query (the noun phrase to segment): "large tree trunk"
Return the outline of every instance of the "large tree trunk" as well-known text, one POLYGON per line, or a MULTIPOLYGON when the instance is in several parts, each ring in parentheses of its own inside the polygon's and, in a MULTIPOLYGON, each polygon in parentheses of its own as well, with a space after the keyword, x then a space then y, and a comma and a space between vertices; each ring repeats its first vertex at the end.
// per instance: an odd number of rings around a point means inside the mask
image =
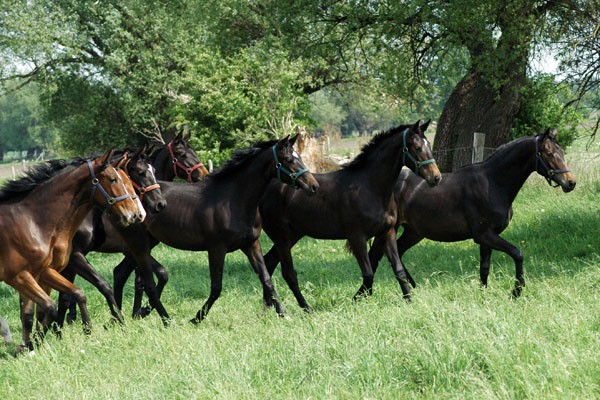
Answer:
POLYGON ((507 142, 512 128, 514 118, 519 111, 521 97, 520 92, 525 83, 525 66, 513 66, 505 84, 498 89, 494 89, 484 78, 481 74, 471 69, 467 74, 457 85, 446 103, 438 124, 435 139, 434 155, 441 170, 446 172, 455 170, 467 164, 471 163, 473 132, 481 132, 485 134, 485 156, 489 155, 493 149, 507 142))

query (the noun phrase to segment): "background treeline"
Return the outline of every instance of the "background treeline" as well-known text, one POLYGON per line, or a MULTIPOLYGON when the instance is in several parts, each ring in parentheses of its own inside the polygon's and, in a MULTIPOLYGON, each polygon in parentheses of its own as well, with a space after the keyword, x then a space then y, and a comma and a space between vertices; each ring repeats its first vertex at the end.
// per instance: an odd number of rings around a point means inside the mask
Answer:
POLYGON ((5 0, 0 11, 0 77, 2 84, 0 102, 0 155, 9 150, 53 149, 63 155, 89 154, 113 146, 132 145, 161 138, 166 141, 180 125, 189 125, 194 133, 192 145, 218 163, 233 149, 257 140, 281 136, 301 124, 318 133, 343 136, 364 135, 419 118, 437 119, 436 149, 444 154, 440 162, 447 170, 462 163, 450 152, 476 130, 487 133, 486 146, 495 147, 516 136, 527 135, 550 126, 558 126, 567 145, 581 120, 591 116, 590 134, 597 130, 598 90, 600 62, 599 7, 596 1, 503 1, 497 0, 437 2, 421 0, 391 1, 273 1, 111 0, 103 1, 63 0, 48 2, 5 0), (539 61, 549 57, 561 62, 556 73, 540 73, 539 61))

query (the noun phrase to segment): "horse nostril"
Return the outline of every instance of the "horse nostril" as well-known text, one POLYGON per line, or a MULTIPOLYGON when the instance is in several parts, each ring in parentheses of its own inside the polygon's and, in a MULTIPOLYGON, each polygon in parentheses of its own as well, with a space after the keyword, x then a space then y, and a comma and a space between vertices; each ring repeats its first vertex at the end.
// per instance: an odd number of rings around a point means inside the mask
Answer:
POLYGON ((569 188, 573 189, 576 185, 576 182, 572 180, 569 180, 568 182, 569 188))
POLYGON ((166 206, 166 201, 159 201, 156 206, 156 211, 159 212, 165 208, 166 206))
POLYGON ((318 189, 318 185, 315 183, 314 185, 313 183, 311 187, 312 193, 316 193, 317 189, 318 189))
POLYGON ((441 177, 440 175, 436 175, 434 179, 435 183, 438 184, 439 184, 440 180, 441 182, 441 177))

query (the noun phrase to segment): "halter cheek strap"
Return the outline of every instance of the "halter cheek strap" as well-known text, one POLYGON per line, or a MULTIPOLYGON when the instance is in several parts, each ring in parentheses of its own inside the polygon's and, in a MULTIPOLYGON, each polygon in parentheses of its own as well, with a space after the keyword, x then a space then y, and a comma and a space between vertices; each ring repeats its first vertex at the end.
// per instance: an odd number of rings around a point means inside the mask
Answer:
POLYGON ((186 179, 178 175, 177 166, 185 172, 186 172, 187 176, 188 183, 192 183, 191 176, 192 172, 197 169, 204 166, 204 164, 200 162, 192 167, 188 168, 183 164, 176 158, 172 149, 172 140, 168 144, 168 148, 172 159, 174 172, 176 176, 180 178, 186 179))
POLYGON ((542 157, 541 153, 539 150, 539 136, 536 136, 535 139, 536 164, 536 171, 538 171, 538 165, 541 164, 544 168, 548 176, 544 176, 550 186, 555 187, 561 186, 557 182, 554 186, 552 183, 552 177, 556 174, 570 172, 570 169, 561 169, 557 170, 551 169, 542 157))
POLYGON ((130 198, 134 199, 138 196, 132 196, 128 193, 115 198, 115 197, 110 196, 102 186, 99 181, 95 174, 93 169, 91 160, 87 160, 88 165, 92 179, 91 202, 94 203, 95 190, 98 189, 103 195, 106 198, 108 205, 105 211, 108 213, 110 213, 111 206, 118 202, 130 198))
POLYGON ((282 165, 278 160, 276 152, 276 144, 272 148, 275 161, 275 168, 276 166, 278 180, 283 182, 281 179, 281 173, 283 173, 291 178, 291 185, 295 190, 300 188, 296 185, 296 181, 298 177, 308 171, 307 167, 295 173, 288 170, 284 167, 282 165))
POLYGON ((403 133, 403 155, 402 164, 406 166, 406 157, 407 157, 415 164, 415 168, 414 173, 418 176, 419 167, 435 162, 434 158, 423 161, 417 161, 410 153, 408 148, 406 144, 406 136, 409 130, 407 127, 403 133))

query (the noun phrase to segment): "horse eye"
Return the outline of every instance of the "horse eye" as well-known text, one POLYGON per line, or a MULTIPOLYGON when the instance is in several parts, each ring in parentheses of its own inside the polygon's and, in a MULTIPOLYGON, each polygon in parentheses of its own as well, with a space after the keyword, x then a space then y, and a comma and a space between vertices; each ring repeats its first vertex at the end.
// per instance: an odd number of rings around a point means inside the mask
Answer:
POLYGON ((419 146, 418 146, 414 149, 418 152, 419 152, 423 149, 419 146))
POLYGON ((108 180, 112 183, 116 183, 117 181, 117 179, 115 178, 111 178, 108 180))
POLYGON ((554 154, 553 156, 553 153, 547 153, 547 155, 549 158, 553 158, 554 154))

